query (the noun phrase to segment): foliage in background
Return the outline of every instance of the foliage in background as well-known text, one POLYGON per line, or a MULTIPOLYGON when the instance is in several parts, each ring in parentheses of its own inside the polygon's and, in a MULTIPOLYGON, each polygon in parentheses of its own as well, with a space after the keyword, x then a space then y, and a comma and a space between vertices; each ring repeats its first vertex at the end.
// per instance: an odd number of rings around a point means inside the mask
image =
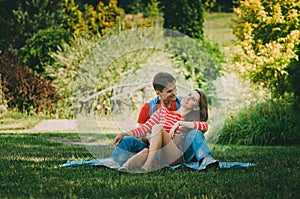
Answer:
POLYGON ((223 127, 222 134, 220 135, 218 143, 223 144, 255 145, 260 145, 264 146, 269 145, 294 145, 299 144, 300 140, 300 136, 299 132, 297 128, 298 124, 292 110, 293 102, 292 100, 285 100, 277 101, 272 99, 264 102, 258 103, 253 103, 249 106, 245 108, 239 110, 234 114, 227 117, 226 121, 223 127))
POLYGON ((172 31, 177 31, 188 36, 192 38, 198 38, 203 39, 203 26, 204 20, 203 15, 204 9, 203 11, 201 0, 190 1, 186 0, 164 0, 162 2, 164 17, 164 28, 174 30, 172 31))
POLYGON ((68 42, 70 37, 70 33, 69 33, 64 29, 58 26, 59 27, 53 27, 45 29, 38 30, 38 32, 33 35, 20 50, 22 56, 21 58, 23 63, 31 67, 31 69, 39 74, 44 74, 45 70, 44 66, 53 64, 53 60, 48 53, 58 50, 59 46, 64 42, 68 42))
POLYGON ((73 115, 72 110, 72 103, 70 98, 72 94, 75 80, 81 65, 84 61, 91 53, 94 48, 98 43, 101 39, 95 37, 87 39, 87 37, 75 37, 69 44, 67 43, 63 44, 61 49, 55 52, 51 52, 51 56, 54 60, 53 64, 46 66, 45 74, 53 80, 52 84, 57 88, 57 93, 61 96, 61 100, 59 100, 55 115, 55 117, 60 118, 72 118, 73 115))
POLYGON ((82 12, 77 5, 74 0, 65 0, 65 5, 64 12, 67 19, 67 23, 64 26, 69 30, 75 34, 76 36, 81 35, 89 35, 94 36, 99 34, 103 36, 106 32, 113 28, 113 26, 117 25, 122 22, 125 14, 123 9, 118 7, 116 0, 110 0, 107 6, 101 0, 95 8, 93 5, 85 4, 82 12))
POLYGON ((202 0, 202 3, 206 11, 211 12, 232 12, 234 8, 234 7, 238 7, 239 3, 240 0, 202 0))
POLYGON ((118 3, 119 6, 122 7, 127 14, 132 14, 145 13, 147 9, 147 5, 154 0, 119 0, 118 3))
POLYGON ((22 64, 20 63, 13 62, 14 58, 10 57, 14 55, 9 54, 9 52, 1 53, 0 60, 0 70, 2 74, 2 87, 8 106, 13 109, 14 108, 28 114, 40 114, 51 115, 55 109, 55 104, 58 100, 60 98, 58 94, 56 94, 56 89, 52 86, 50 82, 41 77, 37 77, 32 71, 22 64))
MULTIPOLYGON (((11 11, 11 17, 9 20, 9 27, 5 30, 6 36, 5 34, 6 39, 4 43, 2 43, 2 47, 7 48, 14 51, 19 56, 19 49, 25 45, 28 40, 36 33, 40 30, 52 27, 57 27, 57 25, 63 22, 64 18, 62 11, 62 1, 58 0, 52 1, 47 1, 37 0, 35 1, 23 1, 19 3, 17 8, 11 11)), ((34 66, 31 67, 34 68, 34 66)))
POLYGON ((236 50, 233 59, 236 70, 247 78, 256 83, 260 84, 269 89, 270 89, 275 97, 283 97, 288 90, 287 78, 289 75, 288 68, 292 61, 297 60, 297 47, 300 42, 300 12, 299 1, 295 0, 281 0, 277 1, 261 0, 245 0, 240 2, 240 6, 235 11, 237 18, 234 19, 233 30, 234 33, 240 41, 236 46, 236 50))
POLYGON ((2 86, 2 78, 0 73, 0 106, 1 106, 5 107, 3 108, 0 107, 0 111, 1 113, 2 109, 6 108, 7 104, 6 105, 6 100, 4 94, 2 86))
POLYGON ((11 51, 12 50, 18 51, 21 47, 25 45, 28 39, 29 39, 36 33, 40 30, 48 28, 55 27, 59 24, 63 23, 64 19, 64 16, 62 11, 63 1, 59 0, 39 0, 13 1, 5 0, 1 2, 1 20, 1 41, 0 39, 1 49, 3 50, 9 47, 11 51))
MULTIPOLYGON (((293 60, 287 69, 289 74, 288 78, 287 76, 288 86, 289 92, 293 93, 295 98, 294 112, 297 113, 296 116, 299 122, 300 120, 300 45, 298 45, 298 50, 297 54, 298 56, 298 60, 293 60)), ((299 132, 300 130, 300 121, 299 123, 299 132)))
POLYGON ((61 26, 69 32, 74 34, 75 35, 79 35, 80 33, 85 31, 82 26, 83 14, 79 7, 79 5, 75 3, 75 0, 65 0, 64 3, 63 11, 65 16, 66 16, 66 20, 65 23, 61 24, 63 25, 61 26))
POLYGON ((179 38, 179 36, 171 40, 169 48, 172 49, 173 59, 179 61, 174 64, 174 67, 178 69, 185 79, 193 82, 195 88, 200 88, 206 91, 207 94, 215 92, 211 90, 212 86, 211 83, 220 75, 221 65, 224 60, 224 56, 217 45, 210 43, 206 40, 197 40, 186 37, 179 38))

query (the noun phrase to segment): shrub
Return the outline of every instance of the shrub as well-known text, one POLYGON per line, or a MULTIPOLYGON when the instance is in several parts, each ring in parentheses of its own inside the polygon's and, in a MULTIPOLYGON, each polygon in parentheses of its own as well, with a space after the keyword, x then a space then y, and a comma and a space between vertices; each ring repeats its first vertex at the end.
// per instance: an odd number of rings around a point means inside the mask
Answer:
POLYGON ((107 6, 101 1, 99 1, 98 5, 94 7, 93 5, 85 4, 84 6, 84 10, 80 10, 78 5, 76 4, 74 0, 69 1, 65 1, 65 5, 64 12, 67 19, 66 24, 63 24, 64 27, 75 34, 80 36, 88 34, 94 36, 99 34, 104 35, 117 24, 121 22, 125 14, 123 9, 118 7, 116 0, 110 0, 107 6))
MULTIPOLYGON (((208 88, 212 88, 212 85, 208 85, 220 75, 219 71, 221 70, 221 64, 224 60, 224 56, 217 45, 210 43, 206 40, 195 39, 191 39, 187 37, 175 37, 175 40, 173 37, 167 47, 171 50, 173 57, 171 58, 178 61, 174 65, 175 68, 178 68, 183 77, 187 80, 191 80, 194 84, 194 88, 201 88, 205 90, 208 88)), ((207 90, 207 92, 213 92, 208 90, 207 90)))
POLYGON ((224 144, 258 145, 289 145, 298 144, 300 140, 299 132, 297 130, 297 124, 295 116, 291 110, 293 105, 293 100, 283 100, 279 101, 271 100, 267 100, 267 101, 250 106, 239 111, 235 115, 231 115, 226 120, 219 138, 219 143, 224 144))
POLYGON ((0 41, 1 48, 9 46, 15 50, 19 50, 23 46, 26 44, 27 40, 40 30, 45 29, 51 27, 56 27, 64 22, 64 16, 62 11, 63 1, 59 0, 33 0, 21 1, 17 0, 12 3, 11 1, 2 1, 4 5, 0 5, 4 7, 4 13, 1 17, 1 21, 5 24, 1 29, 1 36, 6 39, 1 38, 0 41))
POLYGON ((57 50, 60 45, 64 42, 68 42, 70 34, 65 30, 59 27, 55 27, 51 28, 45 29, 40 30, 29 39, 25 45, 21 49, 22 59, 24 64, 29 65, 31 69, 39 74, 43 74, 45 72, 44 65, 51 64, 53 63, 53 60, 49 54, 49 53, 57 50))
POLYGON ((33 72, 27 67, 22 64, 15 61, 16 60, 12 55, 5 52, 0 57, 0 69, 2 73, 2 88, 9 108, 16 108, 20 111, 29 114, 34 114, 34 113, 51 115, 54 109, 53 104, 59 99, 59 95, 55 93, 56 89, 51 85, 51 83, 43 78, 35 76, 33 72))
POLYGON ((176 31, 177 31, 188 36, 192 38, 203 38, 203 24, 204 22, 202 4, 200 0, 190 1, 184 0, 164 0, 162 2, 164 17, 164 28, 170 29, 176 31))
POLYGON ((287 79, 289 75, 287 68, 292 61, 297 58, 297 46, 300 42, 300 33, 299 29, 300 25, 299 5, 298 0, 280 0, 276 1, 262 0, 245 0, 240 2, 240 6, 234 12, 238 15, 234 20, 233 32, 240 41, 236 47, 233 60, 238 71, 253 82, 258 83, 271 90, 275 97, 282 97, 287 91, 287 79))
POLYGON ((84 61, 92 52, 92 51, 99 42, 101 40, 98 38, 91 38, 87 39, 86 37, 75 37, 69 44, 65 43, 62 46, 62 48, 55 52, 51 52, 51 56, 54 60, 54 63, 52 65, 48 65, 44 68, 46 69, 45 74, 52 79, 53 79, 52 83, 57 89, 57 93, 61 96, 61 100, 59 101, 58 106, 56 110, 56 117, 69 118, 73 117, 72 108, 72 104, 70 99, 72 94, 77 74, 81 66, 84 61))

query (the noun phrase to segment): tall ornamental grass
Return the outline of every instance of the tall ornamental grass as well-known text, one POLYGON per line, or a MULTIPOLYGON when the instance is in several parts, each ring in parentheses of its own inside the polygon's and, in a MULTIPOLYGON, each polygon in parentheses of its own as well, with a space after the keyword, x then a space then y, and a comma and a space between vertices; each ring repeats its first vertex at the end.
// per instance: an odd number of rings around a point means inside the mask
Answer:
POLYGON ((299 128, 297 128, 296 116, 292 110, 292 102, 288 100, 277 100, 271 99, 256 104, 252 103, 249 107, 238 110, 235 114, 230 115, 225 121, 221 134, 219 138, 219 143, 224 144, 258 145, 266 146, 267 145, 291 145, 298 144, 300 140, 299 132, 299 128))

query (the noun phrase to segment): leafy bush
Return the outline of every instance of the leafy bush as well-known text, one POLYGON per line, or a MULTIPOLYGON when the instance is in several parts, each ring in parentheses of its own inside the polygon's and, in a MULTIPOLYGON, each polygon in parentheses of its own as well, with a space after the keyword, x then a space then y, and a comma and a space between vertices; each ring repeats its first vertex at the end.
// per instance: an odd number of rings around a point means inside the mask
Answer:
POLYGON ((245 0, 240 2, 240 6, 234 12, 238 15, 234 20, 233 32, 240 41, 236 47, 233 59, 236 69, 248 79, 255 83, 258 83, 271 90, 274 96, 281 97, 287 92, 287 78, 289 74, 287 69, 290 63, 295 59, 297 59, 297 46, 300 42, 300 33, 299 29, 300 25, 299 4, 299 0, 280 0, 276 1, 264 0, 245 0))
POLYGON ((18 0, 13 3, 9 1, 2 1, 3 5, 0 6, 6 8, 5 13, 1 17, 5 16, 1 21, 5 20, 5 26, 1 28, 1 36, 6 39, 1 38, 0 43, 1 47, 5 47, 9 46, 16 50, 17 50, 26 44, 27 40, 31 38, 34 34, 38 32, 39 30, 57 26, 63 23, 64 19, 63 10, 63 1, 59 0, 34 0, 20 1, 18 0))
POLYGON ((179 37, 173 37, 167 47, 173 55, 172 59, 177 60, 174 65, 174 68, 178 68, 180 72, 186 80, 191 80, 194 84, 193 86, 196 88, 200 88, 204 89, 207 93, 211 93, 214 91, 208 90, 212 88, 211 83, 220 75, 219 71, 221 70, 221 64, 224 60, 224 56, 217 44, 210 43, 206 40, 200 40, 192 39, 188 37, 179 37))
POLYGON ((41 77, 35 76, 33 72, 21 63, 15 62, 15 59, 12 55, 5 52, 0 57, 0 68, 2 75, 2 88, 9 108, 16 108, 20 111, 29 114, 34 114, 34 113, 51 115, 54 109, 53 104, 59 99, 59 95, 56 94, 56 89, 52 86, 50 82, 41 77))
POLYGON ((202 9, 202 5, 201 0, 190 1, 184 0, 164 0, 162 2, 164 17, 164 28, 170 29, 176 31, 177 31, 188 36, 192 38, 203 38, 203 25, 204 21, 203 14, 204 10, 202 9))
POLYGON ((54 60, 54 64, 45 66, 46 71, 45 72, 46 76, 48 76, 53 79, 52 84, 57 88, 57 92, 61 97, 57 105, 56 113, 56 117, 63 118, 70 118, 73 116, 72 109, 72 104, 70 98, 72 94, 77 74, 82 64, 86 58, 90 55, 92 51, 98 43, 100 39, 98 38, 92 38, 88 39, 85 37, 76 37, 68 44, 66 43, 62 45, 62 48, 55 52, 51 52, 51 56, 54 60))
POLYGON ((248 108, 245 108, 239 111, 234 115, 232 115, 228 118, 227 118, 223 127, 222 132, 219 138, 219 143, 224 144, 258 145, 288 145, 299 144, 300 138, 299 132, 297 128, 297 123, 296 118, 292 110, 293 101, 284 100, 280 101, 271 100, 267 100, 267 101, 253 105, 248 108))
POLYGON ((74 0, 69 1, 65 1, 64 13, 67 19, 66 23, 62 25, 71 32, 78 36, 86 35, 88 34, 94 36, 99 34, 104 35, 117 24, 121 22, 125 14, 123 9, 118 7, 116 0, 110 0, 107 6, 101 1, 95 6, 89 4, 85 4, 83 10, 79 10, 79 5, 76 4, 74 0))
POLYGON ((49 54, 49 53, 57 50, 60 45, 64 42, 68 42, 70 34, 65 30, 59 27, 54 27, 52 28, 44 29, 40 30, 29 39, 26 43, 21 49, 22 59, 24 64, 29 65, 31 69, 39 74, 43 74, 45 70, 43 65, 52 64, 53 60, 49 54))

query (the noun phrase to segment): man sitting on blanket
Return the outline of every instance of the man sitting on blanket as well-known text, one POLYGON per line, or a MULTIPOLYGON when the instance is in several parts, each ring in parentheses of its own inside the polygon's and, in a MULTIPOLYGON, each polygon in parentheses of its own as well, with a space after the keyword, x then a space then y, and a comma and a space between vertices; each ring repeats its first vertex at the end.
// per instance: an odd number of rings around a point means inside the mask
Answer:
MULTIPOLYGON (((153 80, 153 87, 157 95, 157 97, 153 99, 149 102, 143 105, 140 111, 138 119, 138 123, 142 124, 146 122, 155 111, 161 107, 167 107, 175 111, 180 107, 180 101, 182 98, 176 95, 176 81, 174 77, 170 74, 165 72, 161 72, 156 74, 153 80)), ((204 136, 202 132, 198 130, 191 130, 186 137, 185 143, 186 149, 184 156, 185 161, 185 165, 191 168, 199 170, 205 169, 209 165, 213 165, 217 166, 218 162, 212 156, 209 148, 207 144, 204 136)), ((148 143, 140 139, 136 138, 132 136, 123 136, 120 134, 114 139, 116 146, 110 157, 103 159, 99 159, 97 165, 101 165, 117 169, 133 155, 139 152, 148 147, 148 143)))

